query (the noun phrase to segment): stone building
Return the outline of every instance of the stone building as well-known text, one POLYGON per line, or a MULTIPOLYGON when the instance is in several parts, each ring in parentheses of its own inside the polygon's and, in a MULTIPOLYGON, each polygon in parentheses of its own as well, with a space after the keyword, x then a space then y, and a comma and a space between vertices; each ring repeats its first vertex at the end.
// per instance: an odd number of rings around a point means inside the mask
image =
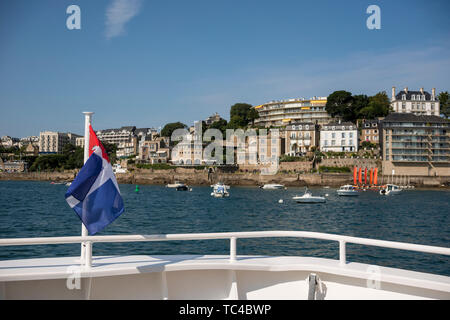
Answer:
POLYGON ((359 127, 360 139, 359 137, 360 144, 366 141, 377 145, 379 144, 379 120, 362 120, 359 125, 359 127))
POLYGON ((286 126, 285 133, 285 154, 292 156, 301 156, 313 149, 313 147, 318 148, 319 146, 319 125, 315 124, 311 122, 306 122, 304 123, 297 123, 291 124, 286 126))

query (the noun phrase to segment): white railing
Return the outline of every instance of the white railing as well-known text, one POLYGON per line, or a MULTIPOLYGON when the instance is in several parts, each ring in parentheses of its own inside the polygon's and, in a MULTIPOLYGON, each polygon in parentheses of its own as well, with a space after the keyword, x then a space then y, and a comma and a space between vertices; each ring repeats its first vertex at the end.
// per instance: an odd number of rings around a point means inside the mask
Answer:
MULTIPOLYGON (((236 262, 237 243, 237 239, 260 238, 273 238, 277 237, 282 238, 290 237, 299 238, 306 238, 335 241, 339 243, 339 260, 341 265, 346 265, 346 244, 349 243, 372 246, 435 254, 450 255, 450 248, 406 243, 390 241, 370 239, 322 233, 301 231, 256 231, 252 232, 235 232, 213 233, 173 234, 139 235, 122 235, 88 236, 52 237, 0 239, 0 246, 40 245, 49 244, 58 244, 85 243, 89 244, 105 242, 111 243, 116 242, 135 242, 158 241, 200 240, 225 239, 230 239, 230 262, 236 262)), ((92 263, 92 252, 88 249, 84 262, 86 267, 90 267, 92 263)), ((91 244, 86 247, 91 248, 91 244)))

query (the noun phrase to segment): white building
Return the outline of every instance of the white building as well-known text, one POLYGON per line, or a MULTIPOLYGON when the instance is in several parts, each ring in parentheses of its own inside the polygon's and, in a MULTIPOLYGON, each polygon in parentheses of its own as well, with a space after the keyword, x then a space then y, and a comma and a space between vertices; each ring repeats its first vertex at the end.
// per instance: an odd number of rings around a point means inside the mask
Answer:
POLYGON ((39 147, 39 139, 41 139, 37 136, 30 136, 26 137, 20 138, 19 147, 27 146, 27 145, 31 144, 34 146, 39 147))
POLYGON ((435 88, 432 88, 432 92, 431 94, 426 91, 422 88, 418 91, 409 91, 407 87, 402 91, 396 94, 396 88, 392 86, 391 106, 394 112, 399 113, 412 113, 416 115, 431 115, 440 116, 440 103, 436 96, 436 92, 435 88))
POLYGON ((267 103, 253 107, 258 112, 259 118, 255 119, 255 125, 268 127, 272 126, 283 127, 291 123, 302 122, 311 122, 320 124, 324 124, 331 121, 332 117, 327 112, 325 108, 327 101, 327 97, 315 97, 308 99, 301 98, 299 99, 292 99, 276 101, 271 101, 267 103))
POLYGON ((330 151, 335 152, 358 152, 358 131, 356 125, 350 122, 340 122, 329 123, 322 126, 320 130, 320 150, 324 152, 330 151))
POLYGON ((100 141, 116 145, 117 149, 116 154, 118 158, 129 157, 138 154, 139 146, 139 141, 144 141, 147 136, 152 137, 157 134, 157 130, 152 128, 137 128, 134 126, 124 126, 117 129, 110 129, 100 130, 96 132, 97 136, 100 141))
POLYGON ((39 153, 62 153, 64 145, 69 144, 76 145, 76 139, 81 136, 76 134, 70 133, 55 132, 49 131, 40 132, 39 143, 39 153))

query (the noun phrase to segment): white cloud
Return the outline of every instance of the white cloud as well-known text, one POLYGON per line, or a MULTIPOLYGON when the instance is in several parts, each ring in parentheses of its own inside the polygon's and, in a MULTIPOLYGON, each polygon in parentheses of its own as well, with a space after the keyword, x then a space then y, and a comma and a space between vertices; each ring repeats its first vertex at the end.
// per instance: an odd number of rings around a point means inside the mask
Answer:
POLYGON ((121 35, 125 33, 125 24, 138 14, 141 8, 142 0, 112 0, 106 11, 106 30, 105 34, 107 39, 110 39, 117 36, 121 35))

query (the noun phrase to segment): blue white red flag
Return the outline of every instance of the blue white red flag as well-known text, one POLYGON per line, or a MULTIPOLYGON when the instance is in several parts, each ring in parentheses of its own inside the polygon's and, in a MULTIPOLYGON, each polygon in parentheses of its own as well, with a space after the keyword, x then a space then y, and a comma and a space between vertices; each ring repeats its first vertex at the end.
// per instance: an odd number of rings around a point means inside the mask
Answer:
POLYGON ((88 235, 93 235, 102 230, 120 216, 124 211, 124 206, 120 191, 107 154, 103 146, 90 125, 89 150, 89 158, 84 165, 70 186, 65 195, 66 200, 70 207, 74 210, 88 230, 88 235))

